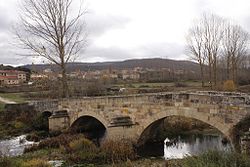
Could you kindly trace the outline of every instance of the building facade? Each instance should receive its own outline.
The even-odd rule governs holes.
[[[23,71],[11,70],[0,70],[0,85],[18,85],[26,82],[27,80],[27,73]]]

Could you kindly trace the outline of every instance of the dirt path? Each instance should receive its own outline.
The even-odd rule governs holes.
[[[10,100],[2,97],[0,97],[0,102],[2,102],[8,104],[16,104],[16,102]]]

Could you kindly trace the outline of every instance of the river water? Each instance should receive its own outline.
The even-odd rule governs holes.
[[[211,136],[208,135],[204,136],[190,136],[187,138],[183,138],[179,137],[173,144],[168,138],[164,142],[164,158],[167,159],[176,159],[183,158],[186,156],[197,155],[210,150],[229,151],[232,149],[230,143],[223,143],[222,140],[222,136]]]
[[[147,144],[141,151],[142,156],[148,157],[149,156],[160,156],[165,158],[166,159],[171,159],[182,158],[189,155],[196,155],[206,151],[211,150],[230,151],[231,147],[229,143],[227,144],[223,144],[222,141],[222,137],[220,136],[212,136],[206,135],[204,136],[191,136],[183,138],[179,137],[173,141],[173,140],[166,139],[164,143]],[[26,135],[21,135],[23,136],[16,137],[8,140],[4,140],[0,141],[0,155],[9,156],[15,156],[22,155],[25,147],[27,147],[33,144],[34,144],[34,142],[30,142],[25,139]]]
[[[166,159],[178,159],[187,156],[197,155],[210,150],[229,151],[231,151],[231,147],[230,143],[224,144],[222,142],[222,136],[202,135],[204,136],[191,135],[189,136],[183,137],[179,137],[176,139],[171,141],[167,138],[164,142],[147,143],[143,146],[139,148],[139,155],[145,157],[163,157]]]
[[[26,140],[26,136],[24,135],[16,137],[6,140],[4,140],[0,141],[0,155],[5,156],[15,156],[22,155],[25,148],[26,147],[31,145],[35,143],[34,142],[30,142]]]

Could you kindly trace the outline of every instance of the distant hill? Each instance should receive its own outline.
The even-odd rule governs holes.
[[[121,70],[122,69],[132,69],[136,67],[155,69],[168,68],[174,70],[188,70],[198,72],[199,70],[199,65],[196,63],[189,61],[182,61],[167,59],[153,58],[155,59],[134,59],[122,61],[111,62],[107,62],[87,63],[78,63],[80,62],[71,63],[67,64],[67,70],[70,72],[78,70],[85,71],[89,71],[100,70],[109,69],[109,68]],[[21,66],[38,72],[39,72],[49,68],[53,71],[59,71],[59,69],[56,65],[42,64],[38,64],[36,65],[29,65]]]
[[[5,66],[1,64],[0,66],[0,70],[15,70],[24,71],[30,73],[30,69],[23,66],[19,67],[15,67],[11,66],[7,65],[9,66]]]

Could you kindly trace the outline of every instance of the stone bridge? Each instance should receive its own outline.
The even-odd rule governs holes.
[[[181,92],[175,93],[167,92],[165,93],[130,95],[126,96],[94,97],[89,97],[78,99],[65,99],[57,101],[58,107],[58,111],[53,112],[53,114],[49,119],[49,127],[51,131],[66,130],[78,124],[76,123],[81,119],[88,118],[92,118],[91,122],[98,121],[106,131],[105,134],[106,138],[116,139],[125,138],[129,138],[138,141],[146,129],[155,122],[170,116],[181,116],[196,119],[213,126],[230,139],[232,128],[245,117],[250,114],[250,96],[247,94],[236,93],[198,92]],[[86,123],[83,121],[82,126]]]

